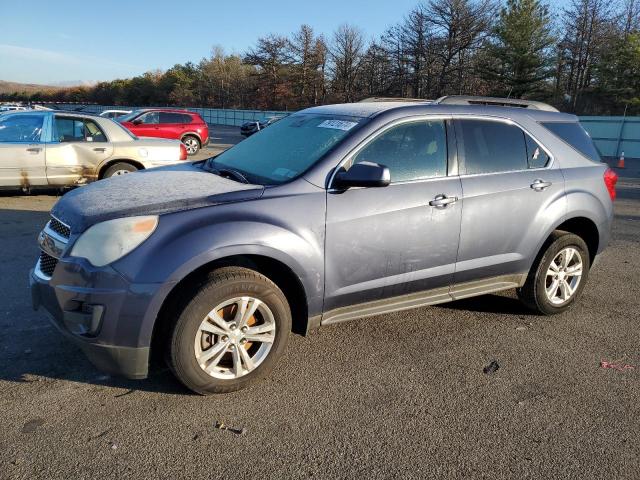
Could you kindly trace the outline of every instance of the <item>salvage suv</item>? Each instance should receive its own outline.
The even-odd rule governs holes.
[[[172,371],[189,389],[202,394],[233,391],[246,386],[271,371],[284,350],[291,331],[303,334],[318,326],[511,289],[535,312],[546,315],[561,313],[574,304],[585,287],[589,270],[609,241],[616,175],[606,167],[577,118],[542,103],[477,97],[445,97],[433,102],[376,102],[315,107],[292,114],[214,158],[201,162],[139,172],[70,192],[58,201],[39,239],[41,254],[30,276],[34,307],[45,306],[57,327],[80,346],[92,362],[102,370],[132,378],[146,378],[151,350],[164,355]]]

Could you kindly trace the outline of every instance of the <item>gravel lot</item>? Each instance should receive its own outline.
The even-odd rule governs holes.
[[[287,353],[272,376],[253,388],[237,393],[205,398],[190,394],[164,369],[158,366],[147,381],[134,382],[102,375],[48,324],[44,312],[32,312],[26,277],[37,256],[36,237],[56,196],[0,196],[0,478],[208,478],[371,477],[568,478],[638,478],[640,470],[640,332],[640,180],[625,177],[620,183],[612,243],[593,269],[582,300],[566,314],[551,318],[532,316],[509,294],[487,296],[323,328],[307,337],[292,336]],[[601,360],[617,360],[637,367],[623,372],[600,367]],[[217,421],[246,430],[242,435],[214,428]],[[495,373],[485,374],[482,369],[495,359],[500,367]]]

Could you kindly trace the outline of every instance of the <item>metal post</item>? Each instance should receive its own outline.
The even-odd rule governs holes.
[[[626,119],[626,115],[628,106],[628,103],[625,107],[623,117],[618,134],[617,144],[616,149],[615,157],[617,160],[620,156],[620,147],[621,147],[623,131]]]

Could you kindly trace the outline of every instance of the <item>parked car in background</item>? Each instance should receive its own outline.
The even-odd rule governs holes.
[[[161,139],[140,139],[112,120],[94,115],[74,112],[44,111],[10,112],[0,116],[0,187],[29,189],[48,186],[61,187],[79,185],[96,180],[154,167],[168,165],[187,159],[186,147],[178,141]]]
[[[279,116],[271,116],[258,121],[252,121],[246,122],[240,127],[240,131],[241,135],[247,137],[251,135],[284,118],[285,117]]]
[[[121,110],[114,109],[110,110],[106,110],[98,114],[102,117],[113,119],[129,114],[133,111],[129,110]]]
[[[136,135],[142,137],[156,137],[180,140],[184,144],[189,155],[193,155],[209,143],[209,127],[199,114],[185,110],[161,109],[140,109],[115,119]]]
[[[23,111],[28,110],[28,107],[16,105],[0,105],[0,113],[15,111]]]
[[[559,314],[574,305],[585,287],[591,266],[609,242],[617,177],[600,159],[578,118],[537,102],[477,97],[445,97],[434,102],[383,102],[320,106],[298,112],[207,161],[147,171],[76,190],[59,199],[39,239],[41,254],[30,277],[34,307],[45,306],[62,332],[66,333],[100,369],[132,378],[146,377],[151,347],[166,358],[172,371],[187,387],[202,394],[227,392],[248,386],[272,370],[285,349],[291,331],[303,333],[319,326],[512,289],[527,307],[539,315]],[[376,318],[360,324],[364,335],[377,335]],[[431,334],[420,331],[421,326],[400,322],[426,340]]]

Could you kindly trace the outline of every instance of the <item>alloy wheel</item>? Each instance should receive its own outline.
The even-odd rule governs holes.
[[[276,324],[272,310],[263,302],[255,297],[243,296],[224,301],[211,310],[201,323],[196,333],[194,346],[197,363],[208,374],[217,379],[236,379],[252,372],[267,358],[275,340]]]
[[[198,142],[195,138],[191,137],[187,137],[183,142],[187,151],[188,154],[191,155],[195,154],[198,150],[199,146]]]
[[[567,302],[573,297],[579,286],[583,272],[583,263],[581,255],[579,251],[572,247],[566,247],[559,252],[551,262],[547,271],[545,281],[545,289],[548,300],[554,305],[561,305]]]

